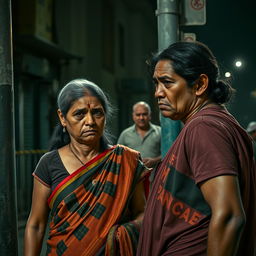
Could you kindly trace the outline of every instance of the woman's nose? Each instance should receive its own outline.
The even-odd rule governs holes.
[[[88,112],[85,117],[85,124],[88,125],[92,125],[96,122],[95,121],[92,114],[89,112]]]

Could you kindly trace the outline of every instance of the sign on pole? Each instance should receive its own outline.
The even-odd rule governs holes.
[[[196,34],[194,33],[182,33],[181,36],[181,41],[189,42],[193,42],[196,41]]]
[[[185,26],[194,25],[204,25],[206,22],[206,0],[183,0],[182,3],[182,8],[181,25]]]

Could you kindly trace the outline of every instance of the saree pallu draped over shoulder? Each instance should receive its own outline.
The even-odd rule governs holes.
[[[49,207],[51,208],[49,238],[47,242],[47,256],[84,256],[107,255],[116,255],[116,239],[115,231],[119,228],[119,235],[123,233],[125,238],[120,237],[119,242],[118,251],[128,251],[117,255],[135,255],[137,239],[139,231],[137,226],[133,222],[125,224],[121,227],[119,225],[135,187],[143,175],[144,167],[140,160],[139,153],[123,146],[117,145],[105,151],[90,161],[84,166],[80,168],[61,182],[52,193],[48,200]],[[105,249],[106,242],[108,244]]]

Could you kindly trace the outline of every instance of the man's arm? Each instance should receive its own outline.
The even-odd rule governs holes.
[[[149,168],[153,167],[161,161],[161,155],[153,158],[143,158],[142,160],[146,167],[147,166]]]
[[[207,256],[235,256],[239,243],[240,238],[246,219],[241,199],[239,185],[238,180],[236,176],[228,175],[223,175],[208,180],[200,185],[200,188],[206,200],[210,206],[212,211],[212,214],[209,226],[208,237],[208,243]]]

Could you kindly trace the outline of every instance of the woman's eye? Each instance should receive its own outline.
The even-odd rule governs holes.
[[[75,112],[75,117],[78,118],[82,118],[84,115],[84,113],[82,112],[77,112],[76,114]]]
[[[94,110],[93,111],[93,115],[98,116],[99,116],[99,117],[104,115],[104,112],[100,109],[96,109]]]

